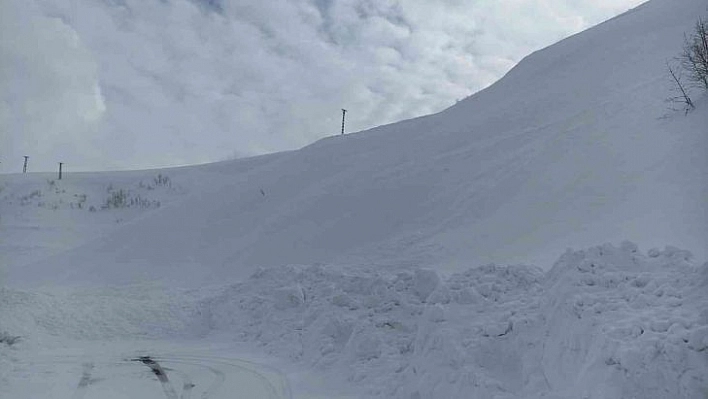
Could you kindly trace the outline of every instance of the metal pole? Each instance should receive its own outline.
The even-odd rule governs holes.
[[[61,180],[62,178],[62,170],[63,162],[59,162],[59,171],[58,180]]]
[[[23,173],[26,173],[28,161],[29,156],[24,156],[24,162],[23,169]]]
[[[345,132],[345,116],[347,111],[346,109],[342,109],[342,123],[341,134],[342,136]]]

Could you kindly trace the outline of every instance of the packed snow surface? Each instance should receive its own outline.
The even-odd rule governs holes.
[[[325,139],[301,150],[215,164],[161,170],[76,174],[67,169],[62,181],[52,174],[1,175],[0,183],[0,397],[39,398],[43,392],[80,397],[104,388],[117,398],[136,394],[120,390],[134,381],[160,394],[161,375],[144,364],[124,363],[126,357],[151,354],[172,364],[166,374],[183,380],[182,397],[197,394],[214,399],[233,392],[204,389],[210,378],[237,386],[233,366],[254,377],[242,383],[268,397],[525,398],[676,398],[705,399],[708,395],[708,249],[708,96],[694,90],[695,111],[672,111],[664,101],[672,93],[665,62],[674,58],[699,15],[708,14],[706,0],[653,0],[625,14],[527,57],[498,83],[440,113],[359,133]],[[216,347],[231,366],[217,366]],[[183,370],[175,364],[191,355]],[[82,352],[89,362],[66,352]]]

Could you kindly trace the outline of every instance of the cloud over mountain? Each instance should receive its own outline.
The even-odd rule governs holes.
[[[440,110],[493,82],[529,52],[634,6],[642,0],[600,1],[517,0],[502,2],[425,1],[319,0],[279,1],[230,0],[102,0],[12,0],[2,3],[0,46],[0,129],[0,172],[17,171],[11,160],[31,154],[34,169],[52,169],[60,159],[79,169],[133,168],[203,162],[295,148],[338,131],[340,107],[348,108],[348,130],[358,130]]]

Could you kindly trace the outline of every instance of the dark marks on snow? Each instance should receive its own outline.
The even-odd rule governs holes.
[[[242,392],[226,390],[227,385],[231,389],[241,386],[231,381],[226,380],[234,377],[239,378],[238,374],[246,374],[253,378],[253,382],[259,381],[267,398],[272,399],[292,399],[292,395],[286,378],[278,370],[239,359],[204,356],[175,355],[158,357],[145,355],[134,357],[122,358],[119,363],[107,362],[99,362],[97,366],[105,366],[101,370],[109,375],[108,380],[112,379],[116,366],[129,364],[134,365],[155,376],[162,388],[164,395],[167,399],[214,399],[224,397],[238,397]],[[80,380],[71,399],[82,399],[95,396],[101,387],[90,388],[98,382],[107,378],[96,378],[95,369],[96,365],[92,362],[86,362],[82,364]],[[174,386],[177,380],[181,386],[176,390]],[[87,394],[88,389],[96,389],[98,391]],[[114,375],[120,378],[125,376],[121,373]],[[194,377],[198,378],[199,384],[193,382]],[[247,378],[248,384],[253,383]]]
[[[84,397],[88,386],[93,382],[92,377],[92,372],[94,367],[94,363],[84,363],[83,366],[82,375],[72,399],[80,399]]]
[[[178,399],[177,393],[169,380],[165,371],[158,362],[149,356],[141,356],[130,360],[143,363],[145,366],[149,367],[152,372],[157,378],[162,385],[163,391],[168,399]]]

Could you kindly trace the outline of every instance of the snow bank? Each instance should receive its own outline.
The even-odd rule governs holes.
[[[623,243],[619,248],[608,244],[583,251],[567,251],[546,274],[536,267],[487,265],[443,278],[431,270],[387,271],[337,270],[320,266],[291,266],[261,270],[243,283],[228,287],[205,303],[213,328],[231,333],[240,340],[257,343],[270,353],[283,356],[365,387],[368,396],[409,398],[468,397],[493,398],[705,398],[708,381],[708,264],[698,267],[692,263],[690,253],[670,247],[641,254],[633,243]]]
[[[606,245],[588,250],[564,254],[549,273],[542,311],[547,321],[547,346],[544,352],[543,366],[551,387],[560,387],[565,396],[576,392],[590,398],[635,397],[650,398],[704,397],[708,384],[708,360],[704,338],[708,329],[708,288],[705,277],[707,265],[696,267],[692,265],[690,252],[668,247],[663,251],[651,249],[647,256],[638,252],[636,246],[624,242],[620,248]]]

